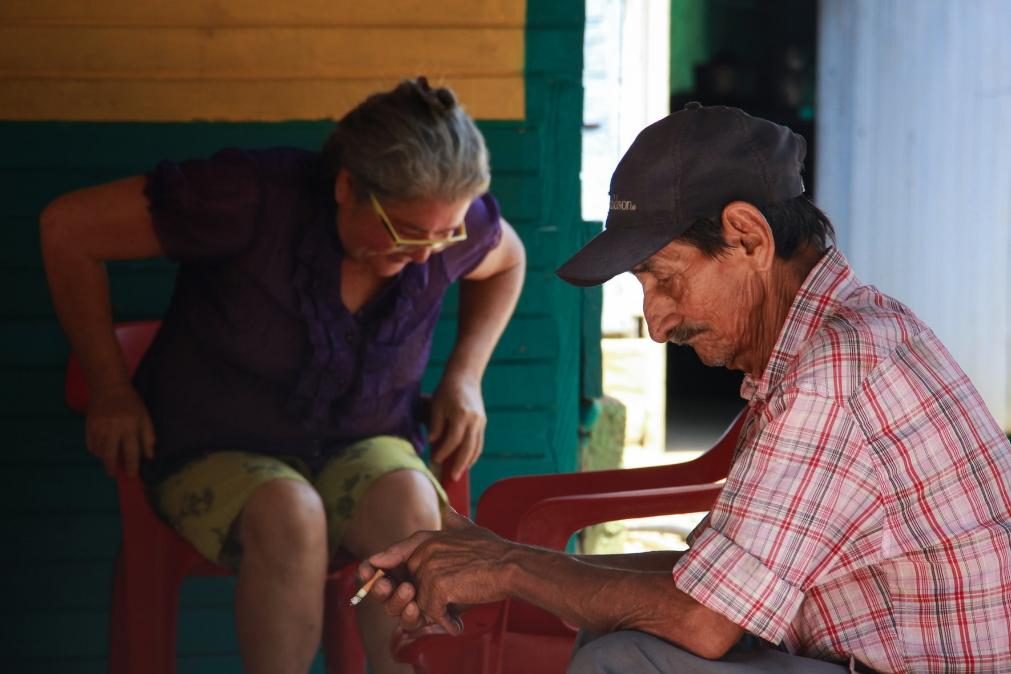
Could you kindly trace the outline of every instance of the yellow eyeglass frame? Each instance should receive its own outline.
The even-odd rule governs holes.
[[[369,196],[372,207],[378,217],[383,224],[394,243],[394,248],[392,252],[399,252],[427,248],[435,252],[439,252],[452,245],[467,240],[466,226],[464,221],[448,237],[441,239],[412,239],[403,237],[399,234],[374,194],[370,191]]]

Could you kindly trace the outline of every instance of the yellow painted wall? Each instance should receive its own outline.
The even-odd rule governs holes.
[[[431,82],[451,85],[473,117],[488,119],[522,119],[524,115],[524,0],[53,0],[1,0],[0,5],[0,120],[181,121],[189,120],[254,121],[337,118],[370,92],[387,88],[404,78],[426,73]]]

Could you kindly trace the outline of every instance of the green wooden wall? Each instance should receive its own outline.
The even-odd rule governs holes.
[[[0,455],[0,535],[5,551],[0,558],[0,650],[4,672],[105,672],[106,630],[112,562],[120,538],[114,486],[83,446],[82,421],[64,408],[61,387],[67,346],[54,317],[43,274],[38,242],[37,215],[48,200],[68,190],[147,170],[159,159],[203,156],[228,145],[253,147],[285,144],[318,148],[330,123],[311,121],[276,124],[214,124],[0,123],[0,326],[0,417],[5,445]],[[485,393],[490,419],[485,455],[472,474],[477,494],[494,479],[513,474],[575,470],[580,391],[596,391],[594,324],[600,324],[594,297],[555,280],[552,271],[584,239],[589,229],[579,221],[579,183],[583,4],[575,0],[529,0],[527,36],[527,112],[525,121],[481,123],[493,156],[493,190],[528,248],[529,272],[520,305],[485,377]],[[232,619],[231,579],[192,579],[183,588],[179,646],[179,672],[240,672]],[[111,264],[113,304],[117,320],[160,317],[172,289],[173,267],[165,261]],[[447,302],[426,384],[431,389],[449,349],[455,326],[455,297]],[[583,344],[583,324],[588,325],[589,347]],[[588,362],[590,381],[580,379]]]

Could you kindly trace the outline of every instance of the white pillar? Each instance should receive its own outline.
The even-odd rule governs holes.
[[[991,0],[821,0],[817,116],[817,200],[837,226],[841,246],[860,277],[910,306],[939,336],[971,378],[1004,429],[1011,427],[1011,154],[1011,52],[1006,34],[1011,26],[1011,1]]]

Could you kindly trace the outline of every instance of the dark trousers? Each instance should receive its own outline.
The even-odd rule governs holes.
[[[770,674],[844,674],[850,671],[849,666],[788,654],[747,635],[720,660],[709,660],[694,655],[662,639],[638,631],[620,631],[597,637],[582,633],[566,674]]]

